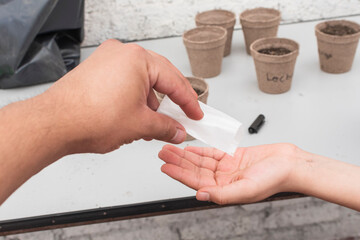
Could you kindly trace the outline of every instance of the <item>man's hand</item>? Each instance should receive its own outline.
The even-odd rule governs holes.
[[[147,140],[156,139],[174,143],[180,143],[185,140],[186,132],[182,125],[167,116],[156,113],[159,104],[154,93],[153,88],[159,92],[166,94],[185,111],[188,117],[197,120],[201,119],[203,114],[198,104],[196,94],[187,80],[167,59],[153,52],[146,50],[136,44],[123,44],[116,40],[109,40],[104,43],[87,59],[76,68],[53,85],[44,95],[45,101],[53,102],[57,121],[57,127],[67,130],[68,139],[73,147],[72,152],[97,152],[104,153],[116,149],[120,146],[142,138]]]
[[[156,113],[159,104],[153,90],[166,94],[183,109],[187,116],[193,119],[201,119],[203,115],[197,101],[197,95],[182,74],[165,58],[134,44],[123,44],[116,40],[109,40],[104,43],[87,59],[77,67],[55,83],[51,88],[44,93],[33,98],[8,105],[0,110],[0,204],[17,188],[32,176],[48,165],[68,154],[88,152],[105,153],[113,150],[124,144],[143,138],[147,140],[157,139],[173,143],[179,143],[184,141],[186,134],[184,128],[179,123],[164,115]]]

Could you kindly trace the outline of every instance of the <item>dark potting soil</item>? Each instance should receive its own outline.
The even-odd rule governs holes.
[[[284,55],[290,53],[291,51],[286,48],[280,47],[278,48],[266,48],[258,50],[259,53],[271,55]]]
[[[204,91],[194,88],[193,88],[197,94],[199,96],[204,93]]]
[[[325,28],[321,29],[322,32],[326,34],[333,35],[341,36],[354,34],[358,31],[356,31],[352,28],[344,25],[339,24],[335,25],[331,25],[327,24]]]

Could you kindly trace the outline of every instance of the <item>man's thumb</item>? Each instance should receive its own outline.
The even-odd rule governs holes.
[[[183,142],[186,137],[186,132],[183,126],[179,123],[173,119],[163,114],[158,113],[153,111],[149,109],[147,115],[146,120],[150,122],[147,125],[147,129],[145,129],[145,137],[147,137],[168,142],[177,144]]]

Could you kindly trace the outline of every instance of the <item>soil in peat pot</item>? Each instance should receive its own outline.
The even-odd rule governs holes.
[[[321,29],[322,32],[326,34],[333,35],[341,36],[354,34],[358,32],[357,31],[350,27],[343,25],[339,24],[335,25],[331,25],[327,24],[325,28]]]
[[[280,47],[276,48],[266,48],[258,50],[259,53],[270,55],[284,55],[290,53],[291,51],[286,48]]]
[[[198,88],[193,88],[197,94],[199,96],[205,92],[202,90],[196,89]]]

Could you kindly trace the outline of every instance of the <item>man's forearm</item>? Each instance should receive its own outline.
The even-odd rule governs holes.
[[[0,162],[1,166],[0,177],[0,204],[4,202],[9,195],[28,179],[45,167],[66,154],[65,142],[63,138],[65,137],[55,125],[54,118],[56,119],[54,106],[48,106],[43,96],[39,96],[32,99],[11,104],[1,109],[0,110]]]
[[[360,167],[336,160],[310,153],[305,153],[294,170],[293,174],[295,186],[295,190],[302,193],[320,198],[327,201],[335,203],[360,211]]]

